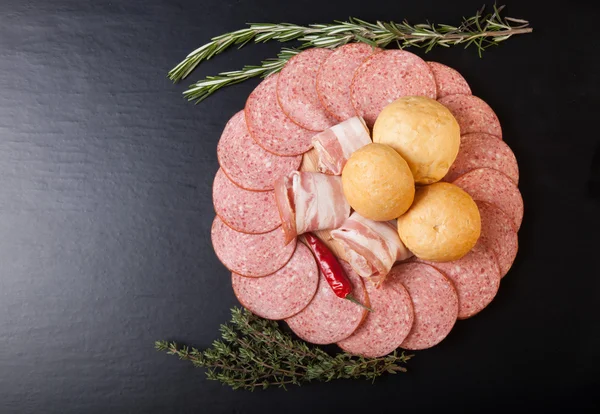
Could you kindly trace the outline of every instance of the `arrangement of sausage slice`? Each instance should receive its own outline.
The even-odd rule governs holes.
[[[213,183],[213,202],[216,214],[210,235],[217,257],[231,272],[232,289],[242,305],[263,318],[285,321],[300,339],[317,344],[337,344],[342,350],[367,357],[380,357],[397,349],[422,350],[439,344],[450,333],[457,320],[475,316],[492,302],[503,278],[514,263],[518,249],[518,234],[525,210],[519,188],[519,170],[515,154],[503,139],[501,125],[491,106],[473,94],[469,85],[459,71],[437,62],[426,62],[412,53],[400,50],[381,50],[365,44],[350,44],[334,49],[307,49],[289,60],[280,73],[265,78],[248,97],[245,108],[227,122],[216,150],[220,166]],[[394,222],[374,222],[352,212],[343,194],[339,177],[350,154],[371,142],[370,128],[384,106],[401,96],[420,95],[438,100],[450,110],[461,126],[460,152],[443,180],[461,187],[476,201],[481,217],[481,235],[476,245],[466,256],[451,262],[427,262],[415,258],[398,237]],[[317,242],[311,232],[325,229],[342,250],[345,258],[332,268],[306,241]],[[299,171],[305,153],[314,148],[317,172]],[[343,274],[347,297],[341,297],[332,284],[332,269]]]

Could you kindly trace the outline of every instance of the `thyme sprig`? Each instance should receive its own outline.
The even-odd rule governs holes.
[[[190,362],[197,367],[206,368],[207,379],[218,381],[235,389],[252,390],[274,386],[285,388],[288,384],[299,385],[313,381],[328,381],[344,378],[360,378],[374,380],[385,373],[393,374],[407,371],[402,365],[412,357],[401,352],[396,352],[380,358],[362,358],[343,353],[332,356],[322,349],[292,338],[290,334],[282,331],[276,322],[263,319],[244,309],[233,307],[231,324],[223,324],[220,328],[222,339],[214,341],[211,348],[203,351],[167,341],[158,341],[154,344],[156,349]]]

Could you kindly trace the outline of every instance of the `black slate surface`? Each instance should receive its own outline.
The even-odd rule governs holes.
[[[507,412],[523,409],[548,412],[597,410],[600,367],[600,269],[598,257],[600,222],[600,139],[598,134],[600,51],[595,40],[599,10],[593,2],[573,1],[555,7],[547,3],[509,2],[508,15],[530,19],[536,33],[512,39],[479,59],[474,49],[437,49],[427,57],[460,69],[475,91],[497,111],[506,139],[519,160],[526,213],[520,236],[520,252],[495,301],[478,317],[458,323],[448,339],[433,349],[417,353],[406,374],[385,377],[376,382],[344,381],[256,393],[235,391],[206,380],[202,371],[153,350],[153,340],[166,338],[204,347],[217,337],[218,325],[229,319],[229,308],[236,304],[227,273],[212,252],[209,231],[212,218],[211,183],[217,167],[216,144],[225,122],[239,109],[258,80],[231,87],[194,107],[179,96],[189,82],[174,87],[164,75],[176,62],[213,35],[236,29],[249,21],[328,22],[349,17],[455,23],[481,6],[481,0],[397,2],[377,1],[182,1],[38,1],[0,0],[0,413],[204,412],[208,413],[407,412]],[[227,53],[202,66],[190,80],[273,57],[281,45],[267,44]]]

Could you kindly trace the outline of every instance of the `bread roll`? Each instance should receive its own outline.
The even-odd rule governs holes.
[[[389,145],[397,151],[407,162],[417,184],[430,184],[438,181],[445,175],[457,156],[460,143],[460,131],[459,124],[448,109],[433,99],[419,96],[406,96],[391,103],[384,108],[376,120],[373,131],[373,142]]]
[[[481,221],[478,207],[469,194],[453,184],[442,182],[418,188],[412,206],[405,214],[398,218],[398,232],[401,240],[414,255],[422,259],[433,261],[450,261],[459,259],[470,251],[476,243],[480,235]]]
[[[387,145],[371,143],[365,146],[355,152],[351,155],[342,172],[342,180],[343,190],[347,200],[352,208],[364,217],[377,221],[386,221],[394,219],[405,213],[412,203],[415,191],[414,182],[409,166],[399,154]]]

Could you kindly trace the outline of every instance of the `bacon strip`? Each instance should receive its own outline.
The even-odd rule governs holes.
[[[317,170],[323,173],[335,175],[340,175],[344,166],[352,153],[371,142],[369,132],[363,119],[357,116],[349,119],[326,130],[316,135],[312,139],[313,145],[317,153],[318,160]]]
[[[331,237],[341,245],[350,264],[360,276],[368,279],[377,286],[381,284],[391,269],[394,263],[408,258],[413,255],[404,245],[399,238],[396,228],[395,220],[386,222],[378,222],[364,218],[355,211],[340,227],[331,232]]]
[[[312,231],[338,228],[350,215],[350,207],[344,196],[340,177],[313,172],[303,172],[293,171],[287,176],[283,176],[275,182],[275,197],[282,221],[286,244],[293,240],[297,235]]]

